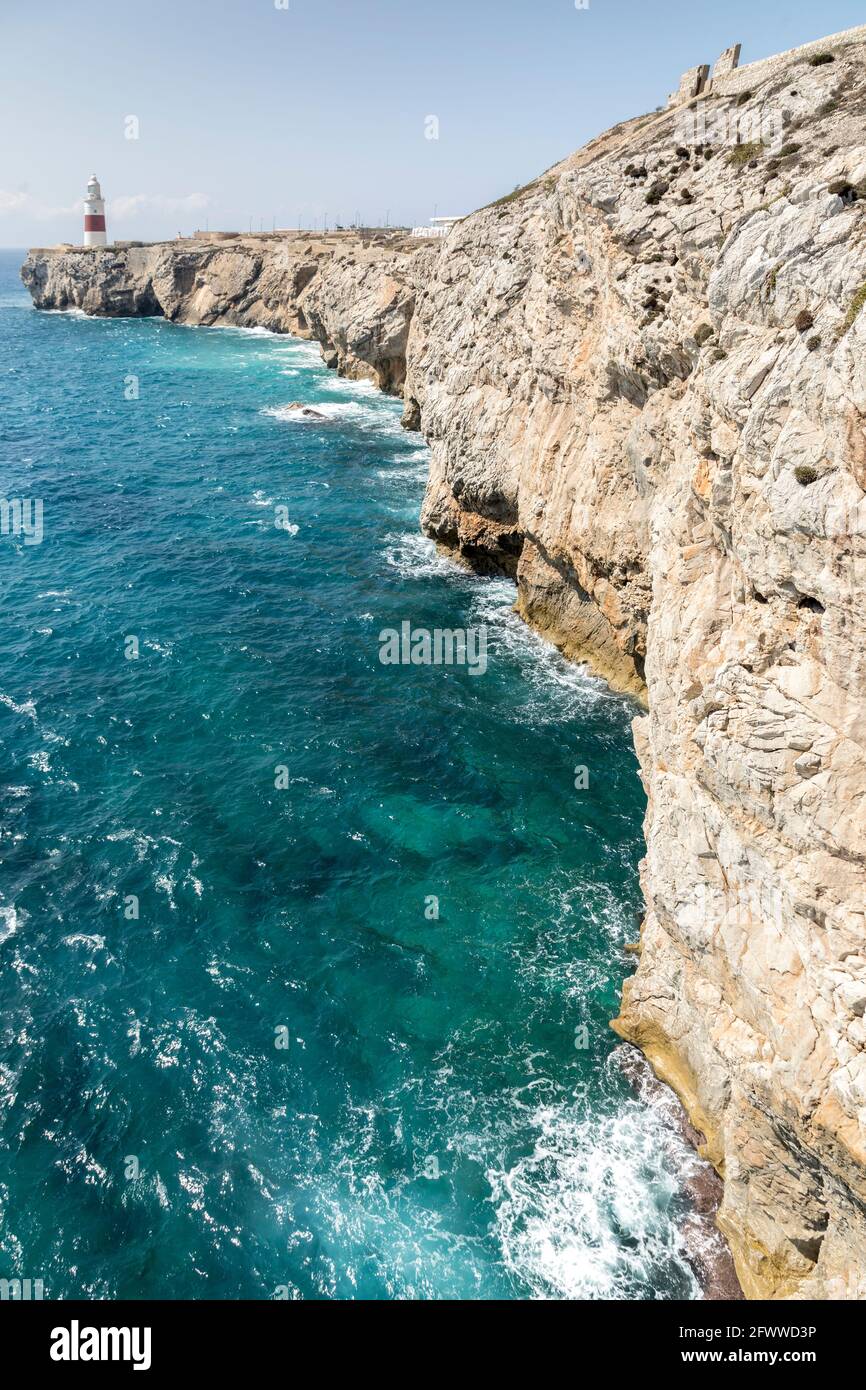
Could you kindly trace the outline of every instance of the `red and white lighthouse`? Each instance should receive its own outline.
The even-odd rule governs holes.
[[[84,245],[90,247],[103,247],[107,245],[105,213],[105,203],[102,196],[99,182],[94,174],[89,178],[85,203],[84,232]]]

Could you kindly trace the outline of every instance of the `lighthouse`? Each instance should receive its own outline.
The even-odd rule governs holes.
[[[107,245],[105,214],[105,203],[102,196],[99,182],[94,174],[89,178],[85,203],[84,234],[84,246],[89,247],[103,247]]]

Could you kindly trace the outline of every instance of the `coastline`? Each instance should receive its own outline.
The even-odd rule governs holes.
[[[643,887],[647,909],[637,973],[627,984],[616,1031],[638,1045],[679,1093],[725,1185],[720,1216],[749,1298],[861,1298],[866,1292],[866,1003],[863,709],[866,705],[862,592],[866,316],[859,314],[861,198],[848,196],[865,178],[866,45],[858,39],[818,66],[793,52],[760,69],[753,91],[709,94],[712,112],[722,117],[784,105],[788,144],[744,159],[686,136],[676,107],[621,124],[513,195],[464,219],[438,247],[237,237],[232,247],[185,244],[31,256],[26,277],[37,304],[73,303],[95,313],[159,306],[172,321],[275,326],[319,341],[326,364],[403,396],[406,422],[429,440],[432,462],[421,522],[425,533],[481,572],[517,579],[519,612],[567,654],[589,656],[610,682],[647,700],[634,737],[648,799]]]
[[[104,1296],[257,1297],[289,1278],[303,1295],[393,1296],[700,1297],[676,1220],[688,1205],[678,1177],[693,1159],[653,1110],[637,1100],[612,1062],[607,1020],[627,963],[619,949],[636,912],[641,803],[628,736],[629,707],[563,659],[512,614],[513,586],[444,563],[416,527],[428,451],[400,427],[400,403],[327,372],[314,345],[252,329],[179,334],[157,321],[97,323],[17,311],[4,360],[53,363],[38,418],[23,411],[17,475],[32,438],[45,448],[46,546],[13,559],[33,622],[55,630],[33,638],[28,666],[11,672],[2,728],[35,812],[47,780],[57,809],[20,825],[16,864],[33,860],[60,829],[71,837],[52,877],[58,949],[45,953],[39,882],[22,889],[13,948],[27,970],[39,966],[38,999],[81,999],[65,1049],[81,1047],[97,1078],[113,1062],[107,1129],[86,1147],[108,1176],[75,1167],[69,1196],[85,1213],[58,1224],[43,1273],[47,1296],[72,1297],[96,1275]],[[409,612],[419,622],[488,623],[495,657],[485,682],[413,670],[383,675],[376,657],[376,617],[390,623]],[[13,1167],[7,1222],[36,1262],[48,1209],[26,1216],[26,1190]],[[56,686],[57,667],[84,650],[90,689],[107,694],[101,709]],[[124,1135],[130,1101],[149,1140],[135,1189],[118,1178],[117,1155],[140,1149]],[[591,797],[574,798],[569,745],[608,770]],[[104,1241],[121,1202],[146,1270]],[[107,895],[84,936],[75,885],[95,878]],[[275,1054],[260,1020],[280,1019],[288,997],[293,1031],[289,1056]],[[274,794],[271,761],[290,731],[291,789]],[[306,424],[271,408],[295,395],[327,415]],[[114,634],[135,631],[144,639],[139,665],[118,660]],[[63,506],[72,492],[91,523],[79,546]],[[443,892],[442,922],[426,924],[417,889]],[[64,1255],[84,1236],[93,1255],[80,1276]],[[140,895],[141,920],[124,927],[120,905],[130,888]],[[250,1237],[227,1249],[220,1232],[241,1213]],[[264,1184],[225,1185],[249,1155]],[[49,770],[25,759],[59,728],[69,742],[48,744]],[[74,1096],[63,1095],[58,1147],[79,1113]],[[27,374],[11,375],[15,416],[27,402]],[[129,405],[118,388],[129,371],[139,376],[141,398]],[[591,1048],[574,1049],[575,1020],[590,1018]],[[283,501],[298,533],[273,528],[272,511]],[[418,1174],[424,1154],[439,1156],[439,1185]],[[30,1065],[16,1088],[24,1104],[42,1069]],[[321,1256],[305,1244],[304,1230],[322,1233]],[[129,1051],[123,1044],[127,1016],[139,1021]],[[153,1218],[162,1224],[154,1257],[147,1229]],[[178,1142],[178,1106],[194,1127]],[[134,960],[121,991],[111,971]],[[105,585],[120,555],[125,581]],[[218,1226],[199,1222],[197,1194]],[[273,1107],[289,1102],[275,1134]]]

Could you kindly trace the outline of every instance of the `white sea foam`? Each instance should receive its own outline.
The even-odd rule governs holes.
[[[473,579],[471,574],[450,557],[446,552],[440,551],[432,539],[418,532],[392,533],[385,537],[384,556],[388,564],[394,568],[402,578],[410,579],[427,578],[435,575],[453,578]]]
[[[104,950],[105,946],[105,939],[103,935],[80,933],[70,934],[62,938],[62,944],[72,947],[81,947],[90,951]]]
[[[249,337],[264,338],[280,338],[285,336],[263,326],[221,325],[206,325],[213,331],[227,332]],[[192,325],[196,328],[200,325]]]
[[[8,906],[0,906],[0,945],[4,942],[16,932],[19,924],[18,917],[15,906],[12,905]]]
[[[371,380],[363,379],[356,379],[334,375],[328,377],[327,387],[328,391],[342,391],[348,394],[371,397],[381,399],[380,390],[376,383]]]
[[[36,703],[31,699],[18,702],[7,694],[0,692],[0,704],[17,714],[30,720],[47,743],[60,745],[65,747],[69,747],[69,740],[63,736],[41,725],[37,713]],[[31,754],[31,763],[42,770],[47,771],[47,753]]]
[[[155,875],[154,884],[157,889],[165,893],[171,909],[176,911],[176,904],[174,900],[174,895],[175,881],[168,872]]]
[[[406,454],[400,454],[393,456],[391,466],[377,470],[378,478],[385,481],[404,482],[409,481],[420,485],[426,482],[429,474],[429,452],[426,448]]]
[[[197,897],[203,896],[204,886],[196,874],[201,862],[195,853],[185,849],[181,842],[169,835],[153,836],[135,829],[124,829],[106,834],[107,841],[114,843],[131,843],[137,863],[150,863],[155,888],[165,894],[171,909],[176,910],[175,894],[178,883],[184,888],[191,888]],[[158,807],[154,814],[160,814]]]
[[[611,976],[611,959],[636,933],[636,910],[620,896],[621,891],[591,871],[582,874],[575,870],[552,869],[541,892],[543,901],[531,937],[518,937],[507,947],[516,971],[522,978],[529,997],[545,1009],[554,1000],[573,1008],[577,1017],[582,1017],[587,1001],[602,994],[608,988]]]
[[[355,401],[325,402],[317,401],[265,408],[262,413],[289,423],[319,424],[332,420],[361,421],[378,425],[389,422],[375,408]],[[304,415],[305,410],[314,411],[315,415]],[[317,420],[315,416],[322,416],[323,420]]]
[[[324,369],[324,364],[318,344],[305,340],[282,337],[280,346],[277,351],[278,357],[287,357]]]
[[[516,583],[508,579],[478,576],[436,545],[434,540],[415,530],[404,533],[391,533],[385,537],[384,559],[405,581],[441,577],[461,586],[470,610],[469,624],[488,628],[488,658],[491,663],[504,662],[519,668],[522,679],[518,694],[509,705],[502,708],[501,716],[516,722],[536,725],[556,723],[585,714],[590,709],[608,702],[619,715],[628,715],[629,705],[587,667],[567,660],[554,645],[530,628],[514,610],[517,593]]]
[[[486,581],[474,591],[472,606],[472,623],[488,625],[490,659],[495,660],[498,652],[518,665],[525,680],[526,697],[514,704],[515,718],[536,723],[558,722],[607,701],[623,708],[623,700],[586,666],[567,660],[554,645],[532,629],[514,610],[518,590],[512,581],[503,578]]]
[[[538,1298],[619,1299],[647,1297],[661,1265],[675,1266],[694,1299],[701,1293],[686,1261],[683,1236],[668,1207],[677,1189],[670,1152],[675,1140],[663,1117],[634,1100],[621,1105],[615,1115],[586,1117],[570,1104],[543,1104],[530,1116],[537,1135],[533,1152],[506,1169],[493,1167],[487,1171],[496,1210],[495,1227],[506,1268]]]
[[[284,423],[311,428],[340,424],[372,430],[380,435],[403,436],[399,415],[388,408],[375,391],[368,393],[361,393],[351,399],[338,401],[318,400],[267,407],[261,412]],[[303,414],[310,410],[313,414]]]
[[[262,414],[292,424],[314,425],[323,423],[327,419],[332,419],[344,411],[345,406],[333,404],[327,405],[316,402],[281,406],[267,407],[263,409]],[[315,415],[304,414],[305,410],[314,411]]]
[[[4,693],[0,692],[0,703],[8,708],[15,713],[26,717],[30,719],[35,723],[37,722],[36,706],[33,700],[28,700],[21,703],[16,702],[12,697]]]

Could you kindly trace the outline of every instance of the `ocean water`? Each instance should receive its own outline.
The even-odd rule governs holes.
[[[513,586],[468,575],[441,557],[417,529],[427,458],[420,437],[400,430],[398,403],[325,371],[315,346],[262,333],[34,312],[17,276],[21,255],[3,252],[0,270],[0,497],[42,499],[42,544],[0,535],[0,1277],[43,1278],[46,1298],[699,1298],[684,1250],[684,1176],[693,1162],[663,1104],[646,1104],[622,1073],[622,1049],[608,1028],[637,928],[643,799],[628,730],[634,708],[542,643],[512,615]],[[406,620],[425,629],[488,626],[488,670],[381,665],[378,632]],[[283,409],[307,401],[327,418],[304,422]],[[589,768],[589,789],[575,790],[575,765]]]

